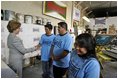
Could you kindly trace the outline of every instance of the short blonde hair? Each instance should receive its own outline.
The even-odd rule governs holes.
[[[21,23],[17,21],[13,20],[9,21],[9,22],[7,26],[8,31],[11,33],[15,30],[19,28],[20,26],[21,28]]]

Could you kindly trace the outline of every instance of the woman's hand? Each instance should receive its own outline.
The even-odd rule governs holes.
[[[40,48],[39,44],[35,46],[35,49],[38,50]]]

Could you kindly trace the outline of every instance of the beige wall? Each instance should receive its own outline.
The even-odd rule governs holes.
[[[11,10],[16,12],[17,13],[27,14],[36,16],[40,16],[41,17],[50,19],[53,25],[56,26],[57,26],[57,23],[61,21],[61,20],[47,16],[42,14],[42,1],[2,1],[1,4],[1,8],[4,10]],[[64,1],[64,2],[67,6],[67,17],[66,21],[68,24],[68,28],[72,27],[71,26],[71,21],[72,7],[72,1]]]
[[[64,2],[67,6],[68,7],[67,10],[67,15],[66,18],[67,16],[66,22],[67,22],[69,27],[68,28],[69,30],[72,26],[72,1],[64,1]]]

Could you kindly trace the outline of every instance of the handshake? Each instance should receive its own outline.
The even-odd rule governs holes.
[[[36,51],[37,50],[41,47],[40,46],[39,44],[35,46]]]

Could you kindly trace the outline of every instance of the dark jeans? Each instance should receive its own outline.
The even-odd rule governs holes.
[[[51,76],[51,67],[52,63],[50,59],[48,60],[50,61],[42,61],[42,68],[43,72],[42,77],[45,78],[50,78]]]
[[[53,65],[53,72],[54,78],[62,78],[65,74],[68,68],[64,68],[58,67]]]

